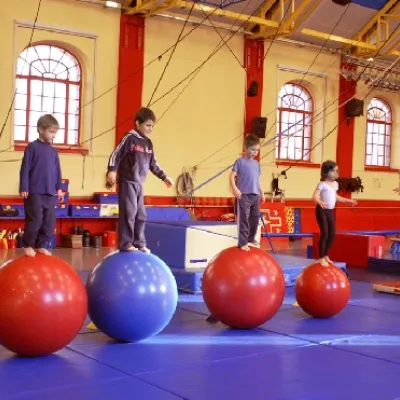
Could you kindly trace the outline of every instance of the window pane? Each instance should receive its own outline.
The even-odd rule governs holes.
[[[30,87],[31,95],[37,95],[41,96],[43,92],[43,85],[42,81],[38,80],[32,80],[30,83]]]
[[[14,117],[14,124],[19,126],[23,126],[25,127],[27,123],[26,118],[26,111],[22,110],[15,110]]]
[[[65,114],[63,113],[54,113],[54,117],[56,118],[59,123],[61,129],[64,129],[65,127]]]
[[[57,74],[57,79],[62,80],[67,80],[68,78],[68,72],[65,68],[64,71],[61,72]]]
[[[53,72],[55,74],[57,79],[63,79],[59,77],[61,76],[59,75],[64,74],[66,76],[67,71],[66,67],[62,64],[58,63]]]
[[[29,126],[29,132],[28,141],[31,142],[37,139],[38,137],[37,127],[35,126],[36,127],[31,126],[30,128]]]
[[[29,122],[31,126],[35,126],[36,128],[37,122],[42,115],[43,115],[42,112],[37,112],[31,111],[29,115],[30,120]]]
[[[42,109],[43,113],[48,113],[52,114],[54,111],[54,99],[51,97],[43,97],[43,105]]]
[[[51,45],[50,52],[50,58],[54,60],[58,61],[63,57],[64,51],[56,47],[52,46]]]
[[[22,75],[24,76],[29,74],[29,69],[30,69],[29,65],[30,64],[20,57],[18,60],[17,65],[17,75]]]
[[[55,83],[53,82],[44,82],[43,85],[43,95],[49,97],[54,97],[55,95]]]
[[[30,96],[30,109],[34,111],[41,111],[42,109],[42,97],[40,96]]]
[[[79,110],[79,101],[77,100],[69,100],[69,112],[72,113],[77,113]]]
[[[66,85],[63,83],[55,83],[55,97],[62,98],[66,99]]]
[[[72,67],[69,71],[69,80],[77,82],[81,81],[80,80],[80,70],[78,66],[74,66],[76,67]]]
[[[78,143],[78,130],[70,130],[68,133],[68,144],[71,145],[77,145]]]
[[[70,114],[68,120],[68,128],[72,130],[74,130],[78,129],[78,115],[76,114]]]
[[[43,63],[40,61],[34,61],[31,65],[30,74],[34,76],[42,77],[42,76],[45,71]]]
[[[39,46],[35,46],[35,52],[37,53],[37,57],[40,59],[49,59],[50,57],[50,50],[51,46],[45,45],[37,45]]]
[[[65,113],[66,111],[66,102],[65,98],[56,98],[54,104],[54,111],[58,113]]]
[[[59,129],[55,138],[54,141],[55,144],[64,144],[65,142],[65,130],[63,129]]]
[[[27,108],[27,95],[20,94],[16,94],[15,96],[14,103],[14,108],[20,110],[26,110]]]
[[[16,79],[16,86],[15,88],[17,93],[22,94],[27,94],[27,80],[25,79]]]
[[[14,129],[14,140],[19,141],[25,141],[26,135],[26,127],[24,126],[15,126]]]
[[[69,85],[69,95],[71,99],[79,99],[80,95],[79,90],[79,86],[77,85]]]

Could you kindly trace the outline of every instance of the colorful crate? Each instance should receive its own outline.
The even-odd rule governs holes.
[[[87,205],[70,205],[70,216],[73,218],[99,218],[100,216],[100,207],[97,205],[91,205],[85,204]]]
[[[95,192],[94,195],[94,202],[100,204],[118,204],[118,194],[115,192]]]
[[[1,205],[0,208],[2,212],[1,218],[24,218],[25,216],[24,204],[7,204],[5,205]]]
[[[64,218],[69,217],[69,206],[65,204],[57,204],[55,207],[56,211],[55,212],[56,218]]]

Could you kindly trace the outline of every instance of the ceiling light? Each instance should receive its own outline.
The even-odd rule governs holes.
[[[118,3],[114,1],[106,1],[105,4],[106,7],[113,8],[119,8],[121,7],[120,3]]]

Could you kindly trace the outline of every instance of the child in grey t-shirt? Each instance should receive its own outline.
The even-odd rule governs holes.
[[[260,139],[252,134],[245,137],[245,154],[234,163],[230,176],[230,182],[233,193],[237,200],[238,208],[238,216],[239,230],[238,246],[245,251],[249,251],[251,246],[256,247],[260,247],[255,238],[258,228],[260,216],[260,201],[265,202],[265,197],[260,183],[261,169],[259,162],[255,159],[260,150]]]

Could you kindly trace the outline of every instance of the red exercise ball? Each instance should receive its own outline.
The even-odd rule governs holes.
[[[300,307],[308,314],[317,318],[328,318],[336,315],[342,311],[346,306],[350,298],[351,290],[349,281],[345,273],[339,268],[333,265],[328,267],[324,267],[319,263],[314,263],[303,269],[296,281],[295,290],[296,299]]]
[[[246,329],[256,327],[264,323],[274,316],[282,304],[285,294],[285,282],[282,269],[277,261],[270,255],[261,249],[253,248],[248,252],[244,251],[237,247],[231,247],[220,252],[208,265],[203,276],[202,287],[204,301],[212,315],[217,318],[223,323],[233,328]]]
[[[3,264],[0,268],[0,345],[21,356],[30,357],[44,356],[58,351],[68,344],[76,336],[83,325],[87,314],[87,296],[84,284],[76,271],[67,263],[57,257],[38,254],[34,257],[23,256]]]

